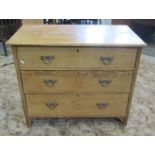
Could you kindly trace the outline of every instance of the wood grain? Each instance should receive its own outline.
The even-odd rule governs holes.
[[[22,77],[24,85],[24,91],[27,95],[28,94],[34,93],[33,94],[39,93],[43,94],[50,93],[96,93],[123,92],[130,92],[130,88],[132,76],[132,72],[130,71],[22,71]]]
[[[88,95],[82,94],[77,95],[79,96],[73,94],[70,94],[66,95],[26,95],[29,112],[30,117],[121,117],[125,116],[126,109],[128,97],[128,94],[111,94],[107,95],[103,94],[96,94],[92,95],[86,94]],[[56,104],[58,105],[53,109],[51,109],[46,105],[51,103]],[[97,105],[97,104],[101,104],[99,103],[106,104],[106,106],[102,109],[100,109]]]
[[[37,25],[23,25],[18,31],[7,43],[12,45],[13,54],[18,78],[25,116],[27,125],[31,124],[31,118],[40,117],[38,118],[49,117],[53,118],[56,117],[118,117],[125,125],[128,119],[133,93],[140,57],[142,47],[147,46],[128,26],[89,26],[85,25],[79,26],[67,25],[63,26],[57,25],[53,26]],[[107,85],[104,84],[106,80]]]
[[[67,47],[69,48],[64,48],[54,47],[56,48],[48,47],[18,47],[18,53],[20,65],[20,69],[23,70],[79,70],[122,70],[130,70],[134,69],[136,54],[137,49],[135,48],[75,48]],[[51,56],[55,58],[50,62],[46,64],[44,62],[41,58],[43,56]],[[101,58],[112,58],[113,60],[107,64],[104,64],[101,60]]]
[[[123,122],[125,126],[126,124],[127,126],[127,123],[129,115],[131,105],[134,92],[135,85],[137,76],[138,69],[140,61],[141,51],[143,49],[139,48],[137,54],[136,58],[135,67],[134,73],[132,78],[131,91],[129,95],[128,104],[126,111],[126,116]]]
[[[29,24],[27,25],[32,24],[30,25],[37,24],[43,24],[43,19],[22,19],[22,24]]]
[[[104,46],[113,47],[139,47],[145,46],[147,45],[127,26],[122,25],[117,26],[111,25],[105,26],[107,25],[43,25],[39,24],[41,25],[24,25],[11,37],[7,43],[7,44],[14,45],[29,45],[36,46],[34,45],[41,46],[99,46],[106,47]]]
[[[20,91],[22,103],[25,116],[25,118],[27,126],[30,126],[31,125],[31,121],[28,114],[27,104],[24,93],[23,84],[20,71],[19,68],[19,66],[18,61],[19,63],[18,58],[18,54],[16,48],[17,47],[12,47],[12,51],[15,65],[17,75],[18,83]]]

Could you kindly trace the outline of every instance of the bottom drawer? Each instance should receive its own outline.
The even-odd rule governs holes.
[[[76,94],[64,94],[62,95],[26,95],[27,104],[28,108],[28,112],[30,117],[118,117],[125,116],[126,108],[127,108],[128,94],[91,94]]]

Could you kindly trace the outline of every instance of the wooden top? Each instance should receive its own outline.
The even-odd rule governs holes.
[[[112,25],[108,26],[98,25],[23,25],[9,40],[6,44],[13,45],[25,45],[36,46],[34,45],[41,46],[108,46],[119,47],[123,46],[124,47],[143,47],[147,45],[129,28],[130,27],[123,25],[116,26]]]

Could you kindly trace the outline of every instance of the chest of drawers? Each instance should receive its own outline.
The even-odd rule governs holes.
[[[83,117],[91,118],[100,117],[107,117],[118,118],[125,124],[127,123],[133,92],[142,47],[147,46],[128,26],[101,26],[67,25],[63,26],[31,25],[24,25],[17,32],[8,42],[12,47],[13,54],[18,78],[25,116],[27,125],[31,125],[31,118],[44,118]]]

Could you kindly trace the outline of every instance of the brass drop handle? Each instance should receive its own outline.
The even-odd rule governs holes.
[[[56,108],[58,105],[56,102],[47,102],[46,105],[48,108],[52,110]]]
[[[58,80],[43,80],[43,81],[47,87],[51,87],[54,86],[57,81]]]
[[[102,87],[106,87],[112,83],[112,80],[100,80],[98,81]]]
[[[108,103],[106,102],[104,103],[96,103],[96,106],[100,109],[105,109],[108,105]]]
[[[54,60],[55,58],[55,56],[41,56],[40,58],[44,64],[48,64]]]
[[[100,59],[101,62],[106,65],[110,64],[113,60],[115,58],[111,57],[105,57],[101,56]]]

